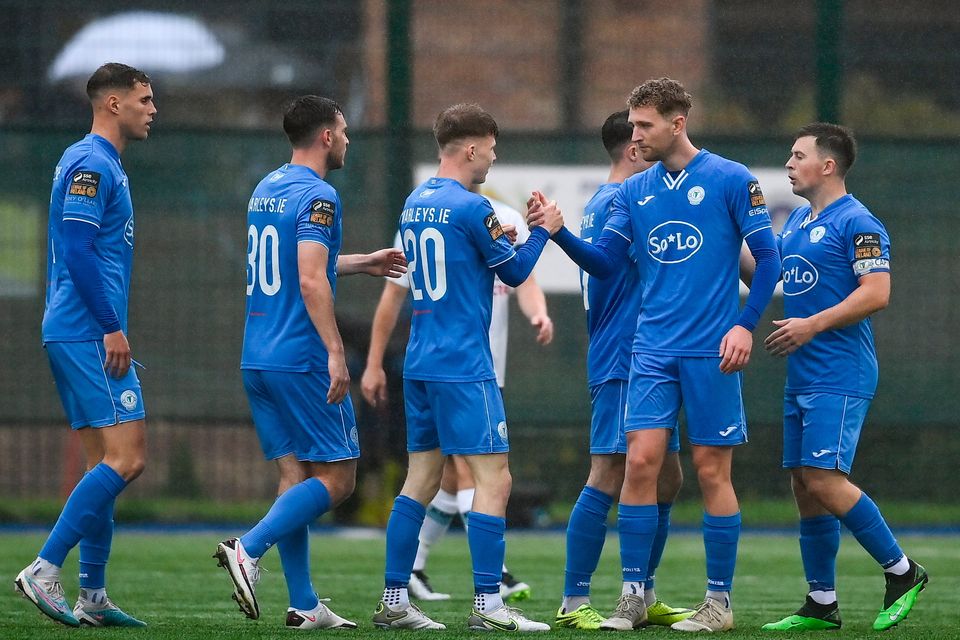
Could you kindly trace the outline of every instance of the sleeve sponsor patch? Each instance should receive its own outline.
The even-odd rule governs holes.
[[[329,200],[321,199],[316,199],[311,202],[309,221],[311,223],[329,227],[333,226],[335,217],[336,207],[335,203]]]
[[[494,212],[490,212],[484,219],[484,225],[488,232],[492,240],[496,240],[503,236],[504,232],[499,220]]]
[[[749,182],[747,186],[748,193],[750,197],[751,208],[765,206],[765,201],[759,182],[754,180]]]
[[[855,234],[853,243],[854,245],[854,260],[861,260],[875,258],[879,258],[882,254],[880,233],[873,232],[871,233],[859,233]]]
[[[90,198],[95,198],[98,192],[101,178],[101,174],[97,172],[83,170],[79,170],[74,173],[71,179],[68,191],[68,195],[82,196]]]

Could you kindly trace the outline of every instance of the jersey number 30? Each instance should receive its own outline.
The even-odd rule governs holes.
[[[258,282],[261,290],[265,295],[273,296],[280,290],[281,284],[279,252],[279,237],[276,227],[269,225],[265,226],[261,233],[254,224],[248,227],[247,282],[246,294],[251,296]]]
[[[423,300],[423,292],[416,285],[416,273],[420,273],[427,294],[431,300],[436,301],[440,299],[445,295],[447,288],[447,282],[445,266],[445,241],[440,231],[431,227],[426,227],[421,233],[418,241],[416,234],[412,229],[406,229],[403,234],[403,244],[408,256],[413,256],[408,262],[408,270],[410,287],[414,300]],[[428,249],[430,244],[433,244],[432,267]]]

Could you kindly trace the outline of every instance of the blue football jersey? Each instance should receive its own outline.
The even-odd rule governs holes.
[[[888,234],[881,222],[850,194],[825,207],[813,221],[809,221],[810,205],[801,207],[792,212],[777,239],[781,249],[785,317],[808,317],[844,301],[858,286],[859,278],[869,273],[889,271],[890,250]],[[867,398],[873,398],[878,378],[878,366],[870,318],[854,324],[819,334],[788,357],[787,393],[827,392]]]
[[[454,179],[432,178],[416,188],[406,200],[398,225],[407,262],[413,312],[403,377],[416,380],[462,382],[490,380],[495,378],[488,334],[491,316],[494,267],[513,258],[515,254],[489,201],[482,196],[470,192]]]
[[[627,380],[629,376],[631,348],[637,324],[642,292],[639,272],[631,246],[630,256],[631,262],[630,267],[619,270],[607,279],[590,278],[589,274],[581,270],[581,286],[587,318],[588,339],[587,372],[588,383],[591,387],[613,379]],[[592,243],[598,239],[609,216],[611,203],[621,183],[606,183],[601,186],[585,207],[580,234],[581,239]]]
[[[95,134],[90,134],[66,149],[55,169],[49,207],[46,302],[42,326],[43,342],[99,340],[103,338],[103,330],[81,298],[61,257],[63,220],[71,220],[91,224],[98,228],[94,246],[108,300],[116,313],[123,331],[127,332],[127,316],[134,241],[134,217],[129,185],[117,151],[109,141]]]
[[[336,264],[342,242],[342,212],[338,192],[311,169],[301,165],[285,164],[265,177],[255,189],[248,203],[247,289],[246,314],[241,368],[282,371],[327,371],[328,352],[310,318],[300,292],[298,260],[298,243],[317,242],[329,250],[326,273],[334,295],[336,291]]]
[[[739,255],[743,238],[772,226],[758,181],[743,165],[702,150],[679,173],[667,172],[661,162],[625,181],[614,198],[606,227],[634,243],[643,280],[643,300],[633,347],[634,352],[678,356],[717,357],[722,337],[735,325],[739,311]]]

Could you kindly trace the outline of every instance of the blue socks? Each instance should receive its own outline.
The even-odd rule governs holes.
[[[834,515],[823,515],[811,518],[801,518],[800,523],[800,536],[799,541],[802,561],[807,582],[811,591],[835,591],[836,560],[840,544],[840,522]]]
[[[298,530],[305,527],[328,510],[330,505],[330,496],[325,486],[316,478],[311,478],[292,487],[278,497],[268,512],[260,522],[239,539],[251,558],[259,558],[274,544]]]
[[[657,503],[658,513],[657,530],[652,545],[648,568],[648,575],[644,585],[645,589],[649,590],[654,588],[655,580],[655,572],[661,561],[669,531],[672,503]]]
[[[569,517],[566,534],[566,558],[564,596],[589,596],[591,578],[597,567],[605,540],[607,529],[607,518],[613,502],[612,497],[590,486],[585,485]]]
[[[653,542],[656,535],[658,522],[658,510],[656,505],[628,505],[620,503],[618,509],[618,522],[623,582],[643,583],[647,577],[649,563]]]
[[[499,594],[499,590],[505,553],[505,543],[504,538],[506,523],[504,518],[471,511],[469,515],[469,525],[467,533],[472,562],[475,592],[479,594]]]
[[[309,527],[304,526],[278,541],[277,546],[283,569],[289,597],[290,607],[304,611],[314,610],[319,602],[311,581],[310,572]]]
[[[85,474],[69,497],[58,520],[39,554],[41,558],[61,568],[69,551],[83,539],[100,530],[102,526],[107,507],[122,491],[128,483],[114,470],[102,462]]]
[[[732,590],[734,571],[736,563],[738,542],[741,528],[741,516],[739,512],[729,516],[714,516],[705,512],[703,518],[703,536],[706,560],[707,590],[717,592],[728,592]]]
[[[386,537],[385,588],[404,588],[408,585],[419,543],[419,533],[425,517],[426,510],[424,506],[407,496],[399,495],[395,500],[387,526]]]
[[[862,493],[860,499],[846,515],[839,519],[850,531],[865,550],[885,569],[893,565],[904,555],[897,542],[875,503],[868,497],[866,493]]]
[[[106,581],[105,574],[112,543],[114,528],[113,511],[114,513],[115,498],[107,504],[102,514],[101,526],[79,541],[79,587],[86,589],[100,589],[105,588]]]

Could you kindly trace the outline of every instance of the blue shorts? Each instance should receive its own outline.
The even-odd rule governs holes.
[[[687,421],[687,434],[689,442],[696,445],[717,446],[739,445],[747,441],[747,429],[741,393],[742,373],[724,374],[719,369],[720,357],[684,357],[634,353],[632,357],[625,424],[625,431],[660,428],[675,429],[681,406],[683,406]]]
[[[862,427],[871,401],[867,399],[830,393],[811,393],[807,394],[787,394],[784,398],[784,439],[783,468],[809,467],[825,469],[838,469],[846,474],[850,473]]]
[[[439,447],[444,455],[475,455],[509,452],[509,446],[506,419],[500,390],[495,380],[476,382],[436,382],[404,379],[404,389],[408,453],[429,451]]]
[[[308,462],[329,462],[359,458],[359,442],[353,405],[349,393],[340,404],[328,404],[326,398],[330,383],[329,374],[323,371],[291,372],[243,369],[242,376],[256,429],[265,458],[270,461],[293,453],[298,460]]]
[[[115,379],[104,370],[105,350],[101,341],[85,341],[81,342],[47,342],[44,346],[48,355],[56,386],[72,429],[111,426],[120,423],[144,419],[145,411],[140,383],[133,365],[123,378]]]
[[[601,383],[590,388],[592,411],[590,443],[590,451],[591,455],[616,454],[626,454],[627,446],[624,425],[628,387],[627,381],[614,379]],[[668,452],[678,452],[680,448],[679,431],[674,424],[668,446]]]

